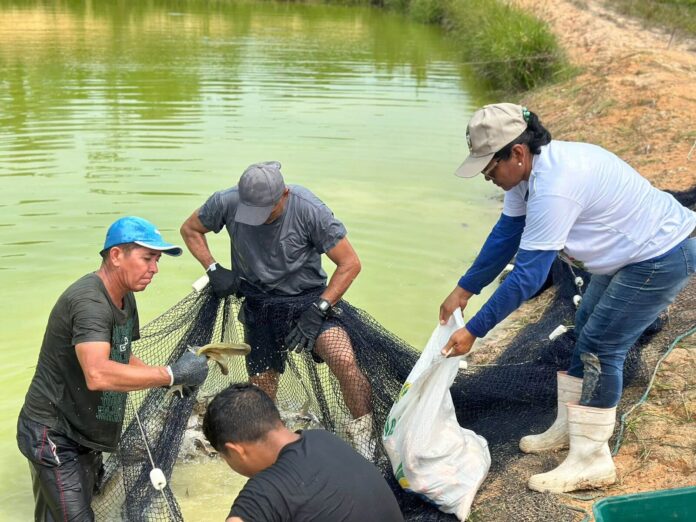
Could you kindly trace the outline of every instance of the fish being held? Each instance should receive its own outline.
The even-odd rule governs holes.
[[[213,360],[220,368],[221,373],[227,376],[229,372],[228,363],[228,358],[232,356],[245,356],[250,353],[251,347],[245,343],[231,343],[219,342],[217,343],[210,343],[201,347],[195,346],[188,346],[188,350],[197,355],[204,355],[209,359]],[[180,397],[184,397],[184,390],[182,385],[174,385],[169,388],[164,397],[178,393]],[[187,390],[187,392],[191,392],[195,390]]]
[[[227,343],[222,342],[206,344],[202,347],[188,347],[198,355],[204,355],[210,359],[214,360],[218,364],[223,375],[227,375],[229,371],[227,363],[227,358],[233,356],[245,356],[250,353],[251,347],[245,343]]]

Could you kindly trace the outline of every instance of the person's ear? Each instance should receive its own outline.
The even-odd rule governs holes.
[[[225,450],[234,454],[239,458],[243,459],[247,456],[247,452],[245,447],[241,444],[230,442],[225,442]]]
[[[124,255],[124,250],[119,246],[114,246],[109,250],[108,255],[111,262],[113,266],[117,268],[120,267],[121,261]]]
[[[527,149],[523,144],[514,144],[511,150],[513,162],[517,164],[524,163],[525,153]]]

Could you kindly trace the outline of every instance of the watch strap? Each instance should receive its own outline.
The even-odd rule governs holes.
[[[320,312],[326,316],[332,310],[332,306],[330,302],[327,300],[323,298],[319,298],[314,304],[320,311]]]

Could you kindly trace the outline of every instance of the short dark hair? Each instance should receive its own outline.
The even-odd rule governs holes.
[[[253,442],[262,440],[268,432],[279,427],[282,423],[279,412],[270,397],[258,387],[252,384],[244,383],[232,385],[217,395],[208,406],[203,421],[203,433],[214,448],[219,452],[223,452],[225,443]]]
[[[495,153],[493,157],[500,160],[506,160],[510,158],[512,153],[512,147],[517,144],[526,144],[533,155],[540,154],[542,146],[547,145],[552,139],[550,132],[542,125],[537,115],[529,110],[527,120],[527,129],[517,138]]]
[[[132,242],[130,243],[125,243],[117,245],[113,245],[113,246],[107,249],[100,251],[100,255],[105,262],[108,258],[108,254],[112,248],[117,247],[124,251],[124,253],[128,254],[137,247],[141,246],[136,243]]]

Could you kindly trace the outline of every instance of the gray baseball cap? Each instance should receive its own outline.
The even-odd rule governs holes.
[[[485,106],[474,113],[467,126],[466,137],[470,154],[455,172],[458,177],[470,178],[479,174],[493,158],[494,154],[521,135],[527,128],[527,122],[524,115],[529,112],[526,108],[516,104],[508,103],[500,103]]]
[[[275,206],[279,201],[286,188],[280,169],[282,165],[276,161],[269,161],[254,164],[248,167],[241,176],[238,184],[239,202],[235,216],[235,221],[244,224],[255,226],[265,223]]]

